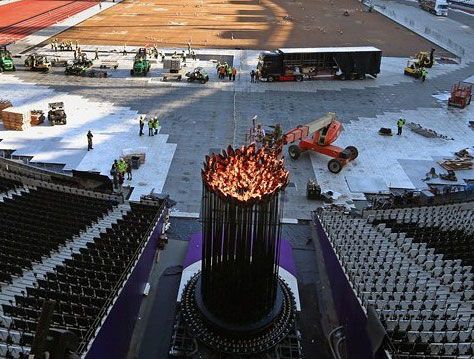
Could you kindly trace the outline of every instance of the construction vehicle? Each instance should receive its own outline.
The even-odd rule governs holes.
[[[435,49],[433,47],[430,52],[418,52],[414,57],[409,59],[406,66],[404,70],[404,75],[411,76],[416,78],[420,78],[422,73],[421,68],[431,68],[434,63],[434,53]]]
[[[380,71],[382,51],[374,47],[330,47],[328,48],[281,48],[274,51],[267,51],[260,53],[257,68],[261,78],[268,82],[281,81],[301,81],[305,79],[319,79],[328,78],[341,80],[352,79],[364,79],[366,75],[370,75],[375,78]]]
[[[83,65],[79,63],[75,62],[74,63],[66,66],[65,73],[67,75],[81,76],[85,76],[87,69],[88,68]]]
[[[57,125],[65,125],[67,121],[66,120],[67,116],[64,110],[64,103],[62,102],[58,102],[54,103],[49,103],[48,105],[49,109],[48,114],[48,120],[49,122],[52,126]]]
[[[15,71],[16,69],[11,54],[7,49],[6,46],[0,46],[0,72],[6,72]]]
[[[324,116],[305,125],[301,125],[284,134],[282,138],[283,144],[291,144],[288,149],[289,156],[295,161],[300,157],[301,153],[308,150],[323,154],[333,158],[328,163],[328,168],[331,173],[339,173],[344,166],[358,157],[358,152],[357,148],[353,146],[349,146],[344,149],[331,144],[339,137],[342,130],[342,125],[337,119],[335,113],[329,113]]]
[[[86,68],[88,68],[92,67],[93,63],[93,61],[88,59],[86,53],[81,53],[77,56],[79,57],[73,62],[75,63]]]
[[[447,16],[448,14],[448,8],[449,8],[448,4],[446,0],[418,0],[419,7],[426,11],[438,16]]]
[[[190,82],[198,81],[202,84],[203,84],[209,81],[209,77],[206,71],[201,67],[197,67],[192,71],[188,72],[184,75],[187,77],[187,81]]]
[[[130,75],[135,76],[146,76],[149,71],[151,66],[150,62],[147,58],[147,53],[146,48],[140,48],[137,53],[135,57],[133,67],[130,71]]]
[[[421,51],[416,54],[414,59],[417,64],[418,67],[430,68],[433,66],[434,62],[434,55],[435,49],[433,48],[429,51],[431,52],[425,51]]]
[[[451,91],[451,95],[448,101],[448,106],[458,107],[460,108],[464,108],[469,105],[472,99],[472,84],[469,84],[460,82],[453,85]]]
[[[47,57],[43,55],[39,55],[35,53],[28,55],[25,61],[25,67],[32,71],[36,71],[47,72],[49,71],[51,67],[51,63],[49,62]]]
[[[420,67],[418,67],[417,62],[416,63],[415,59],[409,59],[407,62],[407,66],[405,67],[404,72],[405,75],[413,77],[417,79],[421,77],[422,73],[422,68]]]

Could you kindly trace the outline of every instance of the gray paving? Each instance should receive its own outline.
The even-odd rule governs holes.
[[[464,79],[474,73],[474,62],[422,83],[414,80],[386,86],[382,83],[377,87],[364,89],[320,90],[316,92],[272,91],[270,84],[255,84],[265,86],[265,91],[254,92],[211,89],[202,86],[188,86],[174,87],[150,85],[146,80],[125,81],[111,78],[104,80],[81,78],[67,78],[58,71],[47,76],[48,86],[54,90],[83,96],[92,100],[112,102],[116,105],[128,107],[139,113],[162,113],[160,133],[169,134],[168,143],[177,143],[177,146],[163,190],[177,202],[176,209],[182,212],[199,212],[201,195],[200,171],[204,157],[210,150],[223,148],[230,144],[239,145],[243,143],[253,115],[257,115],[260,121],[268,125],[278,121],[287,130],[329,111],[335,111],[342,123],[357,122],[359,117],[372,118],[389,112],[398,113],[403,110],[415,110],[419,108],[440,108],[446,105],[432,96],[449,91],[453,83]],[[290,171],[292,185],[287,189],[284,217],[290,218],[309,219],[309,212],[318,204],[307,200],[305,190],[307,180],[315,176],[309,155],[304,154],[298,161],[287,160],[287,166]],[[17,71],[16,76],[29,82],[45,82],[45,74]],[[240,81],[246,81],[244,76]]]

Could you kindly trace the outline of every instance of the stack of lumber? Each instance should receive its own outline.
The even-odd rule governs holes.
[[[2,110],[6,109],[7,108],[12,107],[12,103],[8,100],[6,100],[0,99],[0,120],[2,120]]]
[[[43,111],[39,110],[32,110],[30,113],[30,122],[31,126],[36,126],[44,122],[44,116]]]
[[[27,129],[30,125],[30,118],[21,113],[17,110],[13,108],[9,108],[2,110],[2,119],[5,130],[14,130],[21,131]]]
[[[469,159],[465,158],[466,159],[454,159],[446,160],[438,162],[444,169],[449,170],[456,170],[471,169],[473,164],[473,161]]]

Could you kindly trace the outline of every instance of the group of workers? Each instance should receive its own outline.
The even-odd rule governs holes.
[[[131,160],[126,161],[122,157],[118,160],[114,160],[111,168],[110,173],[113,179],[113,185],[115,190],[122,191],[122,187],[125,179],[125,173],[127,176],[127,180],[132,180],[132,167]]]
[[[59,42],[59,41],[56,37],[51,43],[51,50],[52,48],[55,52],[56,51],[59,49],[61,51],[67,50],[65,51],[71,51],[73,50],[73,46],[72,41],[63,41]],[[76,40],[76,50],[78,46],[77,41]]]
[[[251,73],[250,71],[251,83],[255,83],[259,81],[260,79],[260,74],[259,70],[256,71],[252,69]]]
[[[267,134],[265,130],[261,124],[258,124],[251,129],[250,136],[250,143],[254,143],[259,148],[265,146],[272,147],[282,138],[283,134],[281,125],[277,123],[277,124],[268,126],[272,129],[271,133]]]
[[[145,114],[144,116],[140,116],[139,121],[139,129],[140,127],[139,136],[145,135],[143,131],[144,127],[146,121],[148,125],[148,134],[149,136],[153,136],[158,134],[158,129],[160,124],[157,116],[151,117],[147,120]]]
[[[235,81],[237,73],[237,69],[236,68],[231,66],[226,62],[222,63],[218,63],[216,67],[217,72],[219,79],[224,79],[228,76],[229,81]]]

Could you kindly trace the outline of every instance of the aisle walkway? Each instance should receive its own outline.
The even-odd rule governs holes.
[[[443,47],[452,52],[461,58],[463,62],[470,62],[474,61],[474,29],[448,18],[434,16],[426,11],[393,1],[379,0],[372,0],[375,6],[375,10],[433,42]]]

